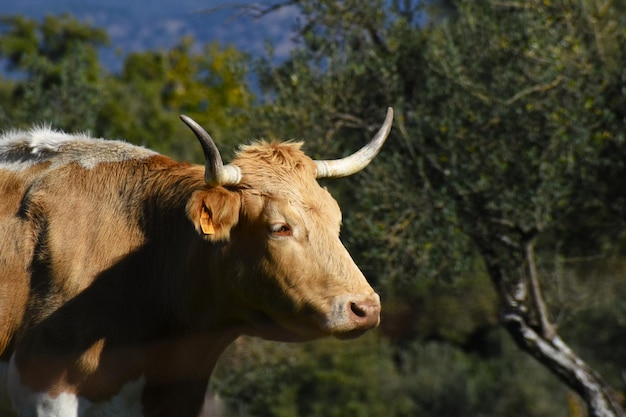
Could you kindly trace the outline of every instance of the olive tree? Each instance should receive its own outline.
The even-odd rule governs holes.
[[[347,235],[352,247],[358,249],[374,279],[391,294],[410,298],[425,277],[451,280],[473,268],[485,268],[499,297],[499,321],[517,343],[582,397],[592,416],[624,416],[624,411],[609,384],[571,349],[559,335],[542,292],[542,272],[537,259],[587,255],[604,255],[619,247],[624,231],[624,148],[626,35],[623,5],[610,1],[500,1],[496,0],[429,2],[411,1],[295,0],[274,4],[267,12],[283,7],[297,7],[300,12],[299,38],[301,45],[284,64],[273,65],[270,59],[259,66],[268,105],[263,108],[265,120],[287,132],[307,132],[307,138],[319,136],[318,149],[349,147],[373,129],[387,104],[396,107],[395,130],[379,161],[355,188],[343,190],[359,203],[348,207],[347,223],[355,219],[368,225]]]

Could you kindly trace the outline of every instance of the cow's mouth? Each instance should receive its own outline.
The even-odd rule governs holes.
[[[246,334],[276,341],[299,342],[311,340],[326,336],[333,336],[338,339],[352,339],[360,336],[367,331],[378,326],[380,319],[380,300],[378,295],[374,293],[364,296],[343,295],[332,299],[325,311],[321,311],[311,306],[302,307],[295,315],[278,315],[259,310],[252,311],[245,317],[249,325]]]
[[[263,338],[269,340],[287,342],[300,342],[307,341],[330,335],[330,333],[324,330],[318,325],[318,321],[312,317],[307,315],[298,320],[294,319],[288,320],[278,320],[266,313],[261,311],[256,311],[246,318],[250,325],[248,329],[245,333],[249,335]]]
[[[360,336],[370,329],[355,329],[346,332],[336,333],[338,334],[333,334],[334,337],[341,340],[347,340],[356,338]]]

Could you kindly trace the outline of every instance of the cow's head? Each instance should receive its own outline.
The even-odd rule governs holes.
[[[213,257],[218,266],[222,289],[238,301],[232,319],[247,323],[247,333],[278,340],[303,340],[329,335],[345,338],[356,336],[378,325],[380,318],[380,300],[339,240],[341,214],[338,205],[326,189],[318,185],[317,179],[344,177],[362,169],[377,155],[391,128],[393,113],[389,108],[384,124],[369,144],[354,154],[343,159],[328,161],[313,160],[300,151],[300,143],[259,143],[242,148],[231,164],[224,166],[218,150],[208,134],[190,118],[182,116],[183,121],[192,129],[202,144],[206,158],[205,175],[206,188],[194,194],[186,209],[197,230],[206,239],[215,243],[220,255]]]

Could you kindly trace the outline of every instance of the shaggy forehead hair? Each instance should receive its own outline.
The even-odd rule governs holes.
[[[311,182],[315,183],[316,169],[314,161],[301,151],[302,143],[298,142],[260,141],[250,145],[242,146],[232,163],[240,167],[242,174],[242,186],[268,191],[280,184],[281,188],[291,184],[298,184],[298,188]]]

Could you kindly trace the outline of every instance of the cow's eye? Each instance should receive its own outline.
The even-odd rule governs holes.
[[[284,223],[275,223],[270,226],[270,231],[271,235],[276,236],[291,236],[292,234],[292,230],[290,226],[288,224]]]

